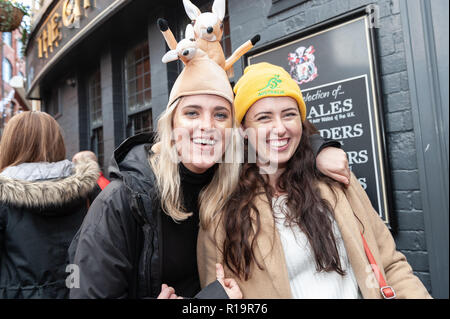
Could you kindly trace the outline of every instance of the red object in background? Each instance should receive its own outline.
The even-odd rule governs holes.
[[[100,172],[100,177],[98,178],[97,183],[101,189],[102,190],[111,182],[106,178],[105,178],[102,172]]]

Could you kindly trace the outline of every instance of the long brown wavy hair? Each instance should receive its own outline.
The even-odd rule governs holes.
[[[6,126],[0,141],[0,172],[10,166],[15,166],[23,163],[38,162],[55,162],[64,160],[66,156],[66,152],[65,145],[60,126],[54,118],[45,112],[33,111],[28,111],[16,115],[11,118]]]
[[[287,164],[286,170],[282,174],[278,180],[277,187],[288,194],[287,205],[288,209],[284,212],[289,225],[297,224],[307,237],[314,253],[317,271],[336,272],[343,276],[345,272],[342,267],[333,231],[332,216],[332,208],[329,202],[321,198],[317,184],[320,180],[333,190],[333,186],[342,187],[338,183],[321,174],[315,167],[315,158],[308,138],[315,129],[306,120],[303,124],[303,133],[298,148]],[[270,203],[275,191],[269,184],[267,175],[261,175],[256,164],[247,162],[248,142],[245,141],[245,163],[242,167],[238,185],[224,208],[221,218],[225,229],[226,235],[223,245],[224,262],[231,271],[238,277],[248,280],[253,261],[260,269],[264,268],[255,257],[254,251],[256,240],[261,230],[260,214],[254,204],[255,198],[261,194],[266,195]],[[256,231],[254,234],[252,224],[256,222]],[[254,218],[250,217],[253,210]]]

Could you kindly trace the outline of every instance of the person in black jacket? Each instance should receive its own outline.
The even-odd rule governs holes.
[[[71,289],[70,298],[156,298],[160,293],[164,278],[174,287],[177,293],[186,297],[193,297],[200,289],[196,267],[195,246],[198,227],[194,218],[179,224],[174,223],[172,219],[162,211],[155,175],[148,162],[148,157],[154,154],[151,150],[153,135],[144,133],[127,139],[115,151],[109,170],[112,181],[99,195],[93,203],[81,227],[70,248],[69,253],[72,257],[72,263],[79,266],[79,288],[75,287]],[[186,250],[192,257],[184,261],[184,267],[187,274],[167,274],[166,256],[177,255],[170,247],[166,249],[164,239],[169,243],[168,233],[172,235],[179,230],[185,241],[180,243],[181,253]],[[190,187],[193,192],[197,192],[211,180],[213,170],[197,175],[189,171],[180,164],[180,174],[184,182],[182,187],[187,191]],[[218,297],[227,298],[225,291],[215,284],[198,296]],[[170,275],[174,278],[185,276],[182,281],[170,280]],[[194,209],[194,200],[186,206]],[[194,198],[189,196],[188,201]]]
[[[217,265],[217,279],[200,291],[196,254],[197,238],[202,212],[213,205],[219,207],[224,203],[236,185],[239,172],[239,162],[235,160],[227,161],[225,155],[234,153],[236,133],[233,109],[233,93],[226,74],[216,63],[206,57],[197,59],[194,64],[188,63],[173,85],[167,109],[158,119],[158,131],[156,135],[142,134],[127,139],[115,151],[109,171],[111,182],[94,201],[80,229],[69,248],[70,259],[73,267],[79,270],[74,273],[70,298],[175,298],[179,296],[191,298],[241,298],[241,292],[233,279],[223,278],[222,265]],[[318,152],[326,143],[316,135],[314,144]]]
[[[75,165],[65,159],[65,147],[58,123],[48,114],[41,112],[24,112],[13,117],[6,126],[0,144],[0,298],[68,298],[69,290],[66,286],[66,268],[68,261],[67,250],[73,237],[79,228],[88,209],[88,198],[94,190],[100,169],[95,161],[81,160]]]

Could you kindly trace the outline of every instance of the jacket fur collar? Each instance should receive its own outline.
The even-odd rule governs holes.
[[[87,197],[95,188],[100,171],[98,163],[91,160],[80,160],[74,167],[74,173],[66,178],[37,181],[32,182],[0,176],[0,203],[4,203],[10,205],[30,208],[39,207],[58,206],[66,204],[76,199]]]

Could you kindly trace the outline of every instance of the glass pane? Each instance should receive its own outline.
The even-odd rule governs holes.
[[[143,115],[142,119],[143,121],[143,128],[149,128],[150,126],[150,114],[147,112],[146,111]]]
[[[126,65],[127,69],[128,68],[133,65],[133,64],[135,60],[133,55],[131,54],[134,52],[129,52],[126,56],[126,61],[125,59]]]
[[[139,47],[135,49],[134,54],[134,62],[139,60],[140,58],[141,60],[142,54],[140,49]]]
[[[136,97],[136,102],[137,106],[141,106],[144,105],[144,97],[143,93],[138,93]]]
[[[145,57],[148,57],[149,55],[149,49],[148,42],[145,42],[143,45],[143,55],[141,56]]]
[[[150,102],[151,94],[145,91],[151,87],[150,76],[150,67],[148,41],[140,44],[128,52],[128,56],[132,56],[134,59],[127,59],[127,78],[128,110],[131,111]],[[133,122],[133,125],[140,125],[137,123]]]
[[[139,92],[143,91],[144,88],[143,79],[142,77],[138,77],[136,81],[137,88],[137,92]]]
[[[3,32],[2,35],[4,43],[8,44],[11,48],[12,46],[12,36],[11,32]]]
[[[136,94],[132,94],[134,95],[130,95],[128,98],[128,104],[131,105],[135,105],[136,103]]]
[[[131,80],[135,78],[136,77],[136,73],[135,66],[133,63],[131,66],[130,64],[128,68],[127,69],[127,80]]]
[[[94,102],[94,120],[95,124],[98,124],[102,122],[102,114],[101,105],[101,101],[102,100],[98,99]]]
[[[146,90],[145,93],[145,104],[147,104],[151,102],[151,90]]]
[[[97,156],[99,165],[101,169],[103,169],[104,155],[103,133],[103,129],[104,128],[100,127],[93,130],[92,135],[91,146],[91,150],[95,152]]]
[[[151,87],[150,74],[151,73],[149,73],[145,75],[144,80],[144,89],[149,89]]]
[[[135,135],[144,132],[151,132],[152,130],[152,111],[150,108],[149,110],[136,114],[130,117],[130,121],[132,124],[132,134]]]
[[[128,100],[128,104],[130,109],[133,109],[136,104],[136,96],[134,95],[130,95],[132,96],[129,96]]]
[[[131,95],[136,93],[136,82],[134,79],[130,81],[128,81],[128,94]]]
[[[102,111],[101,88],[101,79],[100,74],[101,76],[99,66],[96,71],[92,74],[88,81],[88,89],[89,97],[88,95],[89,107],[91,116],[90,120],[91,124],[91,127],[101,125],[102,121]]]
[[[141,61],[140,63],[136,65],[136,77],[139,77],[143,75],[144,71],[144,65]]]
[[[136,115],[134,119],[133,118],[135,133],[136,131],[135,135],[136,134],[140,133],[141,129],[141,127],[139,115]]]

